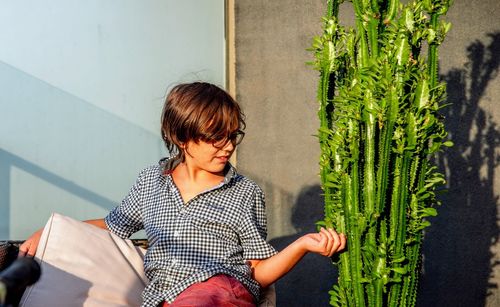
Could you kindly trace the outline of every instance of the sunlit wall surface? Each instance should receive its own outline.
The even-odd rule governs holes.
[[[166,154],[159,132],[160,113],[166,91],[175,83],[203,79],[223,86],[225,77],[224,0],[167,0],[105,0],[81,1],[67,0],[33,1],[1,1],[0,7],[0,239],[24,239],[31,233],[44,225],[51,212],[58,212],[78,219],[101,218],[125,196],[142,168],[155,163]]]

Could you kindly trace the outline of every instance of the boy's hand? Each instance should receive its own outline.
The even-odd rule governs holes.
[[[326,229],[322,228],[318,233],[313,233],[307,234],[300,238],[303,247],[306,251],[320,254],[324,256],[331,257],[334,253],[342,251],[346,245],[346,238],[344,234],[338,234],[335,230],[331,228]]]
[[[19,252],[18,257],[31,256],[33,257],[35,255],[43,230],[43,228],[42,228],[31,235],[19,248]]]
[[[249,260],[250,265],[252,272],[252,276],[262,287],[266,287],[280,278],[292,269],[306,253],[311,252],[317,253],[331,258],[334,253],[342,251],[346,245],[346,237],[343,233],[339,235],[333,228],[326,229],[322,228],[318,233],[310,233],[300,237],[281,251],[271,257],[264,259],[259,259]]]

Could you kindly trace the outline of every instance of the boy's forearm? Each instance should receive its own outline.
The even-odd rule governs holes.
[[[96,226],[105,230],[108,230],[108,228],[104,220],[105,219],[95,219],[91,220],[86,220],[83,222]]]
[[[254,279],[261,284],[263,288],[273,283],[291,270],[301,259],[307,252],[313,252],[324,256],[331,257],[334,253],[344,250],[346,243],[346,238],[344,234],[338,234],[333,228],[321,228],[319,232],[307,234],[302,236],[287,247],[282,251],[274,256],[264,260],[251,260],[253,275]]]
[[[269,286],[287,273],[300,261],[307,252],[300,243],[300,239],[298,239],[280,252],[269,258],[261,260],[257,260],[255,265],[253,268],[253,278],[263,287]]]

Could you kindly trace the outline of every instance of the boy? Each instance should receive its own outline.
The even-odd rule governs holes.
[[[329,257],[345,248],[345,235],[336,233],[333,229],[322,229],[317,233],[304,235],[278,253],[266,241],[266,222],[264,198],[262,191],[253,181],[237,173],[228,161],[244,135],[243,130],[245,125],[240,107],[226,91],[208,83],[196,82],[175,86],[167,97],[162,114],[162,136],[172,157],[160,160],[159,164],[143,170],[126,198],[103,219],[85,221],[125,238],[143,228],[148,236],[149,247],[144,260],[145,273],[150,282],[143,292],[143,306],[254,306],[262,287],[267,287],[285,274],[308,252],[314,252]],[[20,253],[34,255],[42,231],[37,231],[20,248]]]

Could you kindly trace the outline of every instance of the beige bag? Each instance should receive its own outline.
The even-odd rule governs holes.
[[[130,240],[125,240],[105,230],[58,214],[53,214],[45,226],[36,255],[41,263],[42,274],[40,280],[35,284],[27,289],[21,300],[21,306],[28,307],[43,307],[47,306],[56,307],[74,307],[87,306],[91,307],[132,306],[138,306],[142,303],[141,294],[147,282],[143,269],[144,249],[134,246]],[[264,290],[258,307],[274,307],[276,303],[275,290],[273,285]]]

